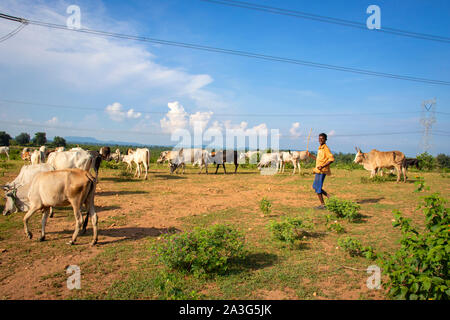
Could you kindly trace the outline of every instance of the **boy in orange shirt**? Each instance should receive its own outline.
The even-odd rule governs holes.
[[[318,149],[317,157],[308,152],[308,156],[316,160],[316,165],[313,171],[315,174],[315,179],[313,184],[313,188],[317,194],[321,204],[321,205],[315,208],[319,209],[325,209],[325,205],[323,197],[324,194],[328,199],[329,197],[328,193],[323,189],[322,190],[324,180],[327,174],[331,175],[330,164],[334,162],[334,158],[330,150],[326,144],[327,136],[324,132],[319,135],[319,143],[320,145]]]

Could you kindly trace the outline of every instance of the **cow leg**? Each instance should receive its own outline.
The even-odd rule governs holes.
[[[406,183],[407,177],[406,173],[407,171],[405,167],[402,167],[401,169],[403,173],[404,179],[404,183]]]
[[[26,214],[23,219],[24,225],[24,231],[26,235],[29,239],[32,239],[32,234],[28,229],[28,221],[33,214],[40,209],[32,206],[29,211]]]
[[[44,241],[45,239],[45,229],[47,220],[50,212],[50,208],[44,208],[42,217],[41,226],[41,234],[40,241]]]
[[[226,170],[225,163],[222,164],[224,170],[224,174],[226,174]]]
[[[238,163],[235,163],[235,169],[234,174],[236,174],[237,173],[237,169],[239,165]]]
[[[148,168],[147,163],[144,162],[143,165],[145,169],[145,178],[143,179],[147,180],[148,172]]]
[[[53,218],[54,213],[53,208],[54,207],[50,207],[49,211],[50,209],[50,218]]]
[[[221,165],[219,163],[218,165],[217,163],[216,168],[215,174],[217,174],[219,166]]]
[[[74,213],[75,221],[76,221],[75,230],[72,236],[72,239],[68,244],[74,245],[80,230],[80,226],[82,226],[83,222],[82,216],[81,214],[80,205],[76,204],[72,204]]]

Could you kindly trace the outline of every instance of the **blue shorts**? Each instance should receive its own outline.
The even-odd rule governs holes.
[[[326,174],[315,174],[315,180],[314,178],[313,188],[317,194],[323,193],[322,192],[322,188],[324,180],[326,176]]]

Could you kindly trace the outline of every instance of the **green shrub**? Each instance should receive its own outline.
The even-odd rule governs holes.
[[[282,222],[272,221],[268,227],[271,232],[273,237],[278,240],[289,243],[290,244],[294,244],[296,240],[300,240],[308,233],[303,229],[311,229],[312,225],[308,223],[305,223],[301,220],[297,218],[285,218]]]
[[[238,231],[228,226],[222,225],[215,225],[206,229],[196,228],[192,231],[180,234],[166,235],[163,238],[163,243],[156,247],[158,257],[164,264],[170,268],[182,271],[192,272],[197,276],[208,274],[224,274],[228,269],[232,259],[242,258],[245,256],[244,243],[244,236]]]
[[[417,158],[419,161],[419,166],[420,170],[425,170],[429,171],[433,170],[436,166],[436,161],[434,157],[426,152],[423,153],[417,156]]]
[[[345,218],[352,222],[357,221],[361,219],[361,214],[359,213],[360,205],[349,200],[341,200],[335,197],[330,198],[325,200],[325,205],[326,209],[332,212],[339,218]]]
[[[361,183],[365,184],[372,183],[382,183],[387,182],[396,181],[397,177],[396,175],[392,174],[389,173],[382,176],[376,175],[373,177],[372,178],[368,177],[361,177]]]
[[[342,238],[338,240],[338,246],[339,246],[345,249],[352,257],[359,256],[367,258],[372,260],[376,259],[376,254],[371,246],[362,246],[362,245],[359,240],[349,237],[345,237],[347,238]]]
[[[401,230],[402,236],[400,241],[401,247],[393,254],[388,254],[380,260],[384,272],[388,277],[386,285],[389,289],[389,295],[398,299],[423,300],[427,299],[440,300],[448,300],[450,296],[449,261],[450,250],[449,239],[450,220],[446,206],[446,201],[436,193],[424,198],[418,209],[422,209],[425,216],[426,224],[424,232],[419,232],[418,228],[411,225],[411,219],[404,218],[399,211],[394,211],[395,219],[393,226]]]
[[[266,199],[266,197],[262,197],[264,198],[260,201],[260,208],[263,214],[266,215],[270,214],[271,210],[272,204],[270,200]]]
[[[450,167],[450,156],[443,154],[439,154],[438,156],[437,154],[436,160],[438,167],[442,169],[449,169]]]

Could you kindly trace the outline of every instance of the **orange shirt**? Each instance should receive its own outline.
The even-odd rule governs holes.
[[[322,144],[324,145],[319,146],[317,155],[316,160],[316,166],[313,170],[314,173],[319,173],[326,174],[330,175],[331,173],[330,166],[323,167],[320,171],[317,167],[322,166],[324,165],[328,162],[330,161],[334,161],[334,158],[330,150],[326,144]]]

